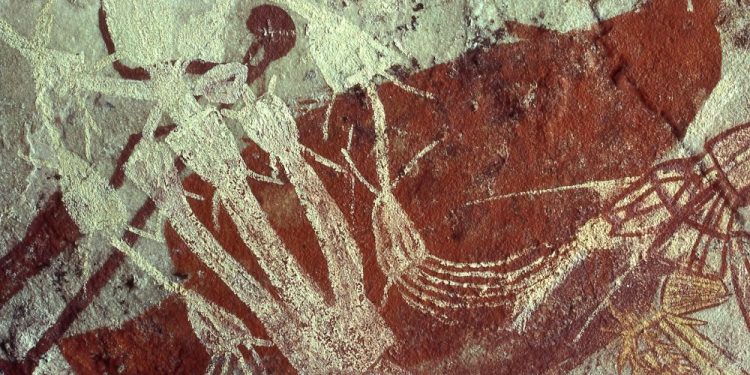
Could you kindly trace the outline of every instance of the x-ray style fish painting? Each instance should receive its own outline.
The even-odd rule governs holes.
[[[750,370],[750,37],[750,3],[745,0],[400,0],[6,0],[0,2],[0,210],[0,374],[747,374]]]

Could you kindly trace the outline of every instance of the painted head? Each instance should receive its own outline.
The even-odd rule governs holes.
[[[253,8],[246,21],[246,28],[257,38],[256,42],[263,47],[264,55],[264,60],[276,60],[286,55],[294,46],[296,42],[296,31],[294,22],[290,16],[286,11],[279,7],[271,5],[263,5]]]

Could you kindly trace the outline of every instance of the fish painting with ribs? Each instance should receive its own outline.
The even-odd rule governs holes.
[[[742,337],[750,332],[750,237],[744,216],[750,192],[750,126],[739,120],[685,155],[683,144],[700,111],[714,110],[709,97],[727,75],[721,61],[739,61],[741,42],[727,31],[748,8],[743,2],[650,0],[617,7],[606,1],[551,6],[472,1],[398,4],[394,13],[378,2],[252,1],[231,0],[197,3],[102,0],[91,3],[97,22],[90,26],[101,41],[104,58],[92,65],[80,55],[55,51],[48,42],[63,2],[51,0],[43,7],[32,38],[0,20],[1,41],[32,68],[37,121],[33,149],[13,156],[59,177],[58,192],[48,197],[23,238],[0,257],[0,372],[6,374],[64,371],[87,374],[110,373],[516,373],[746,373],[748,362],[710,314],[737,308]],[[120,323],[85,323],[116,276],[124,272],[163,295]],[[125,119],[135,130],[111,164],[95,160],[96,140],[111,131],[85,98],[95,94],[139,103]],[[38,290],[56,294],[50,263],[80,255],[82,271],[64,276],[77,280],[59,301],[40,308]],[[452,38],[466,38],[458,52],[437,53]],[[315,98],[295,98],[294,90],[305,85],[314,86]],[[492,30],[491,37],[463,35],[479,26]],[[388,32],[389,15],[409,21]],[[81,126],[83,153],[76,153],[76,127]],[[467,24],[451,35],[446,19]],[[83,246],[87,238],[99,238],[103,248]],[[144,249],[164,251],[162,265]],[[227,34],[248,43],[234,51],[238,42],[221,39]],[[432,50],[430,59],[417,58],[421,48]]]

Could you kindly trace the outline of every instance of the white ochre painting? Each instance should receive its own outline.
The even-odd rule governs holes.
[[[750,367],[750,7],[745,0],[0,0],[0,374],[748,374]]]

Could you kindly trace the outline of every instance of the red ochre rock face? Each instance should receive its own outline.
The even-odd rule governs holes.
[[[679,142],[692,118],[719,79],[721,60],[719,36],[714,26],[719,1],[696,2],[694,12],[688,12],[683,1],[660,0],[647,3],[640,11],[604,21],[590,30],[562,34],[517,24],[507,25],[508,32],[521,39],[516,43],[484,46],[454,60],[404,77],[404,83],[434,94],[435,100],[416,96],[386,82],[377,88],[385,108],[390,142],[390,174],[397,177],[417,152],[435,140],[439,143],[393,191],[415,224],[431,253],[453,261],[490,261],[512,257],[524,249],[532,250],[506,266],[509,272],[551,252],[571,240],[580,225],[599,214],[605,204],[594,191],[576,189],[469,204],[492,196],[642,175],[665,152]],[[423,363],[437,363],[460,354],[470,337],[480,337],[484,347],[511,347],[503,358],[487,358],[485,363],[458,365],[457,371],[496,373],[538,373],[565,361],[576,363],[602,342],[580,343],[576,349],[568,343],[576,298],[610,279],[614,260],[603,256],[585,270],[570,276],[581,283],[568,282],[559,299],[541,310],[549,318],[534,332],[524,335],[509,334],[501,328],[509,323],[509,309],[503,307],[456,315],[459,324],[449,327],[408,307],[395,290],[382,311],[398,342],[387,355],[399,365],[418,370]],[[61,351],[76,371],[88,375],[125,368],[127,373],[201,373],[210,359],[194,336],[184,309],[176,299],[169,299],[119,328],[103,329],[60,340]],[[326,108],[311,111],[297,119],[302,143],[322,155],[345,166],[340,150],[346,147],[353,126],[351,155],[367,180],[377,186],[374,165],[374,129],[369,99],[362,93],[354,90],[336,97],[330,119],[330,136],[324,141],[321,128]],[[292,187],[251,182],[253,191],[288,248],[324,290],[329,291],[326,266],[313,231]],[[373,195],[362,184],[309,159],[348,221],[364,256],[366,290],[371,301],[379,303],[386,280],[376,264],[371,218]],[[185,285],[237,315],[258,337],[269,337],[258,320],[187,247],[169,226],[165,231],[176,274],[186,279]],[[221,209],[218,228],[212,223],[210,204],[214,189],[194,174],[184,180],[185,189],[205,197],[204,201],[190,200],[194,212],[233,257],[271,289],[256,260],[242,242],[225,210]],[[272,348],[259,348],[270,373],[295,373],[282,354]],[[268,155],[251,143],[242,153],[249,168],[267,175]]]
[[[118,329],[104,329],[70,339],[64,339],[61,348],[73,369],[80,374],[92,374],[117,373],[124,368],[131,374],[184,374],[195,373],[197,369],[204,368],[210,358],[200,342],[192,332],[184,304],[178,298],[170,297],[159,305],[143,313],[137,320],[129,321]]]

